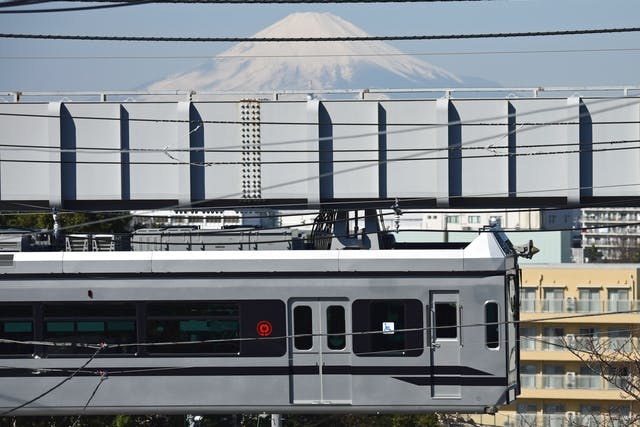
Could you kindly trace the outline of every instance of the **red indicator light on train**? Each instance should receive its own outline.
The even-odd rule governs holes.
[[[258,322],[256,328],[258,335],[263,336],[261,337],[266,337],[271,335],[273,330],[272,325],[269,321],[263,320]]]

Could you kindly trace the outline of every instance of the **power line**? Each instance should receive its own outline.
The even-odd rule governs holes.
[[[136,1],[120,2],[113,4],[86,6],[55,8],[18,9],[14,9],[8,10],[0,9],[0,14],[22,14],[45,13],[65,12],[94,10],[103,9],[107,9],[140,5],[150,3],[150,1],[142,0]],[[59,0],[44,0],[42,1],[35,1],[34,4],[51,2]],[[8,7],[7,5],[2,7]]]
[[[40,55],[18,56],[0,56],[0,60],[119,60],[153,60],[168,59],[183,60],[206,59],[220,61],[238,59],[287,59],[310,58],[357,57],[395,57],[418,56],[451,56],[474,55],[545,54],[568,53],[597,53],[620,52],[638,52],[640,48],[586,48],[584,49],[553,49],[486,51],[444,51],[404,53],[383,53],[337,54],[328,53],[324,54],[308,54],[290,55],[286,54],[266,55],[143,55],[79,55],[75,56],[65,55]]]
[[[55,385],[39,395],[28,401],[22,404],[4,412],[0,414],[0,416],[5,416],[10,414],[38,400],[54,391],[65,383],[69,381],[79,373],[83,369],[90,364],[102,349],[104,347],[99,347],[84,364],[73,372],[67,377],[62,380]]]
[[[381,164],[379,159],[367,159],[363,158],[355,159],[309,160],[276,160],[270,161],[264,160],[256,161],[248,160],[226,161],[206,161],[202,162],[182,161],[175,157],[169,155],[170,150],[157,150],[156,153],[165,153],[170,157],[170,161],[126,161],[127,165],[145,165],[162,166],[173,165],[177,166],[186,165],[205,167],[229,165],[263,165],[326,164],[367,163]],[[384,164],[390,164],[401,162],[407,162],[451,160],[486,159],[506,157],[514,158],[523,157],[551,156],[556,155],[588,153],[597,153],[632,150],[639,150],[640,146],[627,146],[623,147],[613,147],[601,148],[546,151],[523,153],[500,153],[469,155],[448,155],[436,157],[416,157],[392,159],[385,159]],[[79,164],[102,165],[119,165],[123,163],[119,160],[114,161],[98,160],[64,160],[14,159],[3,159],[2,163],[52,164]],[[625,144],[640,141],[640,140],[623,140],[602,142],[600,144]],[[402,150],[413,152],[418,151],[427,152],[432,150],[439,151],[438,149],[424,149],[417,148]],[[477,149],[488,150],[495,150],[495,148],[480,147]],[[463,148],[449,148],[448,151],[455,151]],[[197,149],[193,151],[208,152]],[[340,154],[340,150],[332,153]],[[67,155],[68,152],[61,152]]]
[[[132,36],[79,35],[30,34],[10,33],[0,33],[0,38],[21,39],[67,40],[86,41],[121,41],[144,42],[187,42],[228,43],[235,42],[270,43],[279,42],[283,43],[296,42],[351,42],[374,41],[412,41],[435,40],[472,39],[507,38],[540,37],[578,35],[608,34],[621,33],[640,32],[640,27],[585,29],[549,31],[523,32],[488,33],[429,35],[416,35],[366,36],[340,36],[318,37],[168,37]]]

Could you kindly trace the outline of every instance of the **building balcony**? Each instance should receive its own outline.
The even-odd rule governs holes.
[[[511,415],[503,422],[503,427],[606,427],[628,427],[630,424],[630,417],[605,414],[582,414],[574,412],[565,412],[563,413],[552,414],[520,413]]]
[[[569,351],[570,348],[579,351],[587,351],[633,353],[640,351],[640,339],[636,337],[597,337],[577,336],[573,334],[567,334],[563,336],[521,336],[521,344],[520,349],[524,352],[534,351],[553,352]]]
[[[521,385],[523,389],[543,389],[582,390],[610,390],[623,391],[627,385],[629,380],[625,377],[621,377],[617,379],[612,383],[597,375],[580,375],[572,372],[569,372],[563,375],[531,374],[521,374]]]
[[[640,301],[622,300],[608,300],[604,301],[598,300],[584,300],[573,298],[568,298],[564,299],[549,299],[545,300],[531,299],[521,299],[520,304],[520,313],[611,313],[632,311],[640,309]]]

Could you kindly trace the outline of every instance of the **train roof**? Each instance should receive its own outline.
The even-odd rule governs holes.
[[[509,269],[515,254],[505,235],[500,232],[483,232],[465,247],[460,249],[380,250],[326,250],[274,251],[221,251],[87,252],[42,252],[32,253],[24,252],[0,254],[0,274],[75,274],[118,273],[274,273],[337,272],[381,272],[392,271],[415,272],[488,271]]]

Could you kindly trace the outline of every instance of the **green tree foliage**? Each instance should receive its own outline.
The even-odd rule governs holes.
[[[168,427],[183,427],[187,426],[185,416],[177,415],[168,416],[160,415],[119,415],[117,416],[95,416],[35,417],[0,417],[0,426],[23,427]],[[348,414],[344,415],[283,415],[283,427],[441,427],[436,414],[384,415]],[[270,427],[270,416],[245,415],[207,415],[198,423],[199,427]]]
[[[127,212],[117,213],[68,213],[62,212],[58,214],[61,229],[68,233],[123,233],[130,231],[130,218]],[[53,215],[50,213],[11,213],[0,215],[0,228],[20,228],[40,230],[45,229],[49,230],[53,229]]]

